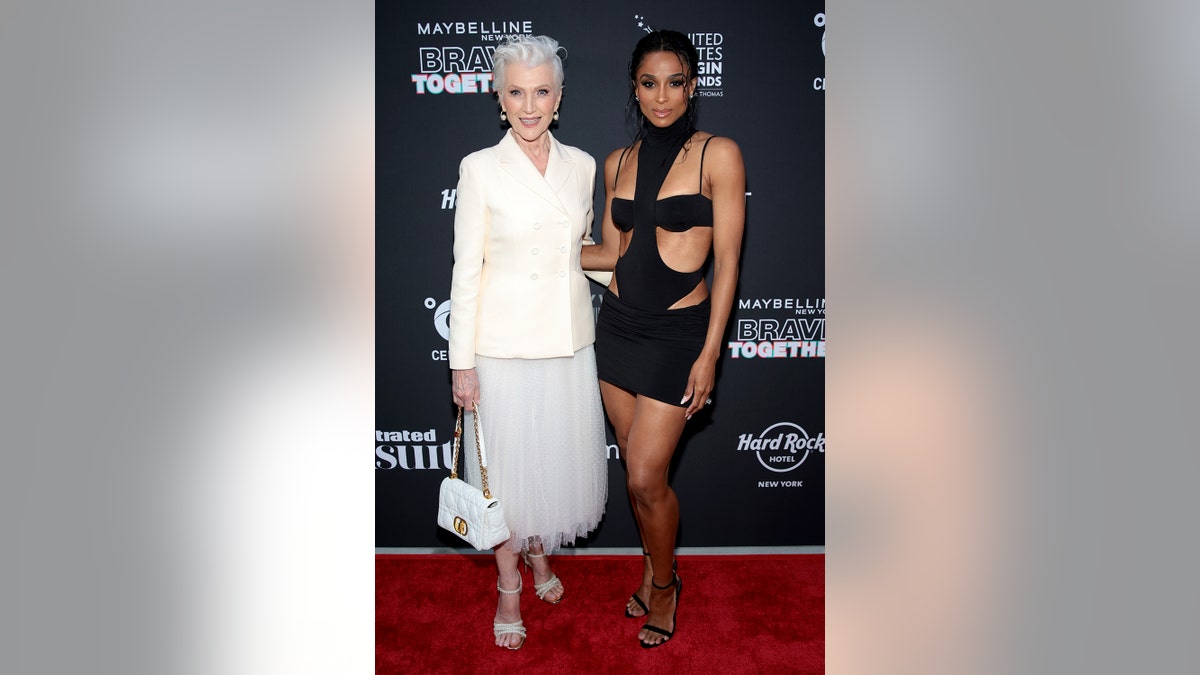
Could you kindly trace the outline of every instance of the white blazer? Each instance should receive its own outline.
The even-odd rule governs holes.
[[[451,369],[474,369],[476,355],[501,358],[547,358],[568,356],[594,342],[595,328],[589,282],[580,265],[581,245],[590,244],[595,184],[595,159],[581,150],[560,143],[547,131],[551,146],[545,175],[540,174],[508,131],[497,145],[470,154],[461,161],[456,197],[449,339],[449,365]]]

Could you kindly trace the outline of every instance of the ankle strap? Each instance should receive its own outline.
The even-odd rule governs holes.
[[[651,579],[652,587],[659,590],[665,590],[670,588],[676,585],[678,581],[678,575],[673,575],[672,581],[665,585],[659,585]]]
[[[507,590],[502,588],[498,578],[497,585],[497,589],[500,593],[507,594],[519,594],[523,589],[523,579],[519,578],[519,582],[517,588],[513,590]]]

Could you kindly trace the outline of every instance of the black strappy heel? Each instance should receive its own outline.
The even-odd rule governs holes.
[[[646,616],[649,612],[648,606],[638,596],[636,590],[630,598],[636,605],[642,609],[643,614],[639,615],[635,615],[631,613],[628,607],[628,602],[625,610],[625,618],[640,618]],[[678,561],[676,558],[673,562],[673,576],[677,571]],[[643,551],[643,556],[647,556],[651,555],[647,551]]]
[[[648,607],[638,596],[636,591],[631,595],[631,599],[636,605],[642,609],[643,613],[642,615],[635,615],[631,613],[627,603],[625,610],[625,617],[630,618],[639,618],[648,614]],[[646,557],[650,555],[647,551],[643,550],[643,556]]]
[[[673,573],[673,581],[666,585],[660,586],[652,581],[652,585],[654,589],[665,590],[675,586],[675,606],[672,617],[672,624],[677,628],[676,618],[680,593],[681,595],[682,582],[678,574]],[[673,635],[674,630],[669,631],[647,623],[642,626],[642,629],[649,630],[664,636],[668,639],[653,644],[638,640],[643,648],[653,648],[659,646],[668,642]]]

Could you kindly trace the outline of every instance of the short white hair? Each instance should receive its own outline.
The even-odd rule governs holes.
[[[504,88],[506,69],[509,64],[515,63],[534,68],[544,65],[551,65],[555,87],[561,91],[563,85],[564,77],[562,60],[559,55],[559,50],[565,51],[555,39],[544,36],[519,36],[508,39],[496,48],[493,57],[493,71],[494,89],[499,92]]]

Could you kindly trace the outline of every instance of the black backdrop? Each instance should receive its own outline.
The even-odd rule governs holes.
[[[735,139],[743,151],[747,174],[747,217],[739,287],[711,407],[691,420],[673,465],[672,482],[681,502],[680,547],[824,545],[824,3],[726,2],[707,0],[683,4],[658,1],[541,4],[524,9],[473,0],[432,8],[432,3],[390,3],[377,8],[377,365],[375,442],[377,547],[460,547],[460,541],[435,527],[437,488],[446,471],[454,422],[445,339],[452,256],[453,201],[459,160],[471,151],[497,143],[503,133],[490,83],[490,51],[504,34],[547,34],[567,48],[565,90],[555,137],[597,158],[596,227],[603,212],[602,166],[608,152],[630,141],[623,119],[629,53],[647,27],[673,29],[692,35],[702,57],[699,128]],[[623,483],[625,475],[609,430],[610,500],[602,526],[581,547],[633,547],[639,545]],[[593,283],[593,303],[598,308],[603,289]]]

